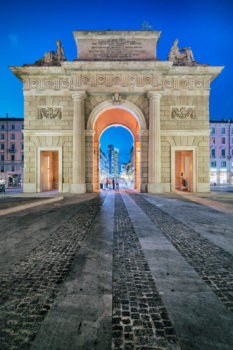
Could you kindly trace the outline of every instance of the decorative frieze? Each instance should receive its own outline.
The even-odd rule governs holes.
[[[195,106],[172,106],[171,109],[171,119],[179,119],[183,120],[184,119],[196,119],[196,111]]]
[[[210,80],[206,78],[197,78],[199,79],[185,78],[180,79],[178,78],[165,78],[163,81],[163,88],[166,89],[177,89],[175,90],[183,89],[187,90],[200,89],[209,89],[210,84]]]
[[[38,107],[38,119],[44,119],[61,120],[63,117],[63,112],[61,107],[47,106],[40,107],[42,106]]]
[[[75,73],[75,76],[65,78],[65,77],[45,79],[43,78],[24,79],[24,90],[37,89],[41,90],[50,89],[55,90],[85,89],[85,90],[91,87],[128,87],[132,86],[139,87],[146,87],[155,89],[184,89],[188,90],[199,89],[208,89],[210,84],[210,80],[206,78],[181,78],[167,77],[162,80],[160,75],[157,73],[142,73],[138,72],[124,73],[105,73],[100,72],[96,73],[85,72]]]

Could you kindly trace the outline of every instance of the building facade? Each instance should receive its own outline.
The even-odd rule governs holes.
[[[233,120],[228,121],[210,121],[210,128],[211,132],[210,137],[210,183],[219,185],[226,184],[233,185]]]
[[[109,166],[109,176],[114,177],[118,176],[119,174],[119,149],[118,149],[112,145],[108,145],[107,154]]]
[[[4,118],[0,118],[0,179],[4,180],[6,188],[18,187],[22,187],[23,179],[24,157],[24,152],[23,127],[24,122],[23,118],[9,118],[8,116]]]
[[[162,61],[157,58],[157,45],[161,32],[150,31],[78,31],[72,32],[77,46],[78,57],[72,61],[67,61],[60,40],[56,51],[47,52],[42,58],[32,64],[10,67],[13,73],[23,82],[25,119],[24,130],[25,156],[24,163],[24,192],[38,192],[57,188],[61,192],[85,193],[99,190],[99,153],[100,136],[105,129],[113,125],[122,125],[130,131],[134,138],[134,186],[138,191],[154,193],[174,191],[181,188],[182,178],[186,179],[190,191],[206,192],[210,190],[209,171],[209,97],[211,81],[217,77],[223,67],[209,66],[195,61],[191,50],[178,48],[178,40],[174,41],[166,61]]]
[[[102,185],[106,182],[106,178],[110,177],[109,176],[109,163],[107,158],[104,152],[100,149],[99,164],[99,170],[100,184],[102,184]]]

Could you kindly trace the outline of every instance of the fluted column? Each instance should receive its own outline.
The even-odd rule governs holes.
[[[73,171],[72,176],[73,174],[73,179],[71,187],[71,193],[86,193],[85,174],[85,143],[84,120],[84,101],[86,94],[84,91],[79,91],[72,94],[74,106],[73,107]]]
[[[160,128],[160,101],[161,95],[156,92],[152,91],[148,93],[149,103],[149,158],[148,163],[149,171],[148,178],[149,176],[148,187],[148,193],[157,193],[162,192],[161,179],[161,151]]]

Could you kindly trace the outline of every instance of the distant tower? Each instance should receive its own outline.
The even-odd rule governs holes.
[[[115,148],[114,145],[108,145],[107,154],[109,165],[109,175],[112,176],[117,176],[119,173],[119,149]]]

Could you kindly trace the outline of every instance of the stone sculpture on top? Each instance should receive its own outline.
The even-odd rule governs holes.
[[[62,61],[66,61],[66,59],[63,47],[62,46],[62,42],[59,40],[57,40],[56,43],[57,47],[56,51],[49,51],[45,53],[43,57],[34,63],[33,65],[40,66],[60,66]]]
[[[188,66],[193,66],[198,65],[198,61],[197,63],[194,58],[193,53],[190,47],[183,48],[179,48],[178,45],[178,39],[176,39],[173,44],[168,55],[168,61],[172,61],[174,65],[178,65],[183,66],[187,65]]]

